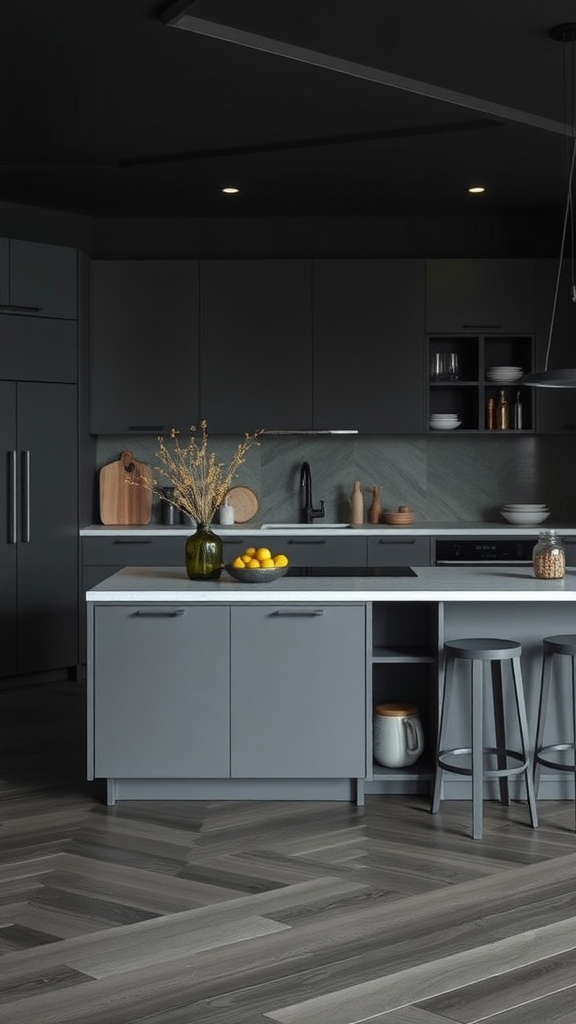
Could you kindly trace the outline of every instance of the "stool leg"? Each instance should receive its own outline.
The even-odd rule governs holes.
[[[472,676],[472,737],[471,741],[472,747],[472,835],[474,839],[482,839],[483,813],[483,693],[484,667],[481,662],[473,659],[471,668]]]
[[[538,822],[534,785],[529,754],[529,741],[527,715],[526,711],[520,658],[516,657],[511,660],[517,709],[520,728],[521,747],[523,758],[526,763],[526,768],[524,772],[526,784],[527,798],[532,828],[538,828]]]
[[[502,662],[491,662],[492,688],[494,712],[496,747],[502,751],[506,751],[505,724],[502,685]],[[510,805],[509,785],[508,776],[499,776],[500,799],[502,804],[508,806]],[[505,753],[498,753],[497,758],[497,765],[499,770],[505,770],[507,766],[507,759]]]
[[[453,687],[454,663],[454,659],[447,654],[445,666],[444,681],[441,704],[440,722],[438,740],[437,758],[445,747],[447,732],[449,710]],[[439,809],[441,798],[443,771],[441,767],[436,763],[431,812],[432,813],[437,813]]]
[[[575,832],[576,830],[576,683],[575,660],[574,656],[571,656],[572,678],[572,741],[574,749],[574,772],[573,776],[574,780],[575,823]]]
[[[540,693],[535,744],[534,767],[534,784],[536,797],[538,796],[541,770],[541,765],[537,759],[537,755],[543,744],[543,739],[547,706],[550,689],[554,656],[554,652],[546,651],[543,658],[541,676]]]

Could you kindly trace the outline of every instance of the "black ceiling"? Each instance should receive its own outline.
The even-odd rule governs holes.
[[[549,28],[576,20],[575,0],[351,0],[196,0],[178,5],[137,0],[0,0],[1,94],[0,199],[93,215],[269,215],[540,214],[561,208],[565,202],[568,140],[560,125],[574,120],[571,97],[565,97],[565,70],[570,71],[572,47],[549,39]],[[483,196],[469,197],[467,187],[479,183],[488,188]],[[221,195],[220,187],[232,184],[242,189],[238,196]],[[173,24],[183,14],[183,28]]]

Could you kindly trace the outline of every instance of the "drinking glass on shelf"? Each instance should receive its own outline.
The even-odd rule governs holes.
[[[431,363],[430,376],[432,380],[443,380],[445,377],[445,357],[443,353],[437,352],[431,354]]]
[[[446,366],[446,378],[453,381],[461,379],[461,374],[458,353],[453,352],[448,354],[446,358],[447,365]]]

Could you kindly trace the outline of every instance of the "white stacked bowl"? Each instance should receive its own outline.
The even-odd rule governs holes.
[[[461,425],[461,421],[456,413],[432,413],[429,418],[429,424],[432,429],[454,429],[460,425]]]
[[[530,526],[542,524],[549,516],[551,512],[545,507],[525,509],[527,508],[517,509],[504,506],[501,510],[501,515],[510,523],[515,525]]]
[[[491,382],[496,384],[513,383],[519,382],[523,374],[523,368],[515,366],[495,366],[486,368],[486,379]]]

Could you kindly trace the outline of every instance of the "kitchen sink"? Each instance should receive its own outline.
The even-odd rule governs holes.
[[[298,523],[264,523],[261,527],[262,530],[274,529],[297,530],[302,529],[302,530],[311,528],[316,529],[338,529],[351,528],[351,523],[329,523],[316,521],[310,524]]]

